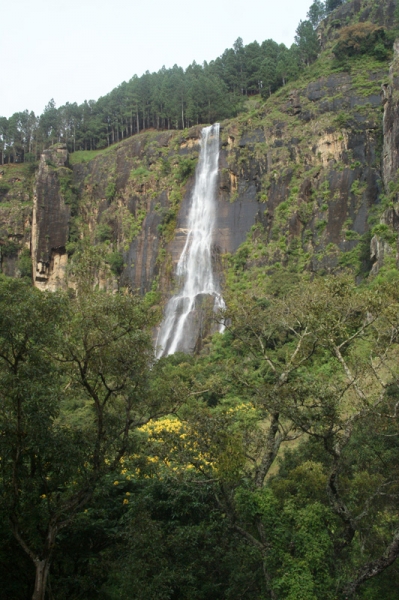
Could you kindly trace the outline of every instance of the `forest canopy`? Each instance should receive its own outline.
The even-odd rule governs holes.
[[[287,297],[259,290],[250,297],[238,290],[228,298],[229,328],[197,357],[176,354],[154,363],[150,332],[156,314],[148,301],[129,295],[87,291],[73,298],[64,294],[40,293],[21,280],[0,279],[0,427],[1,559],[3,566],[0,582],[4,594],[16,600],[30,598],[36,573],[34,599],[55,598],[179,598],[216,599],[251,598],[317,599],[393,597],[399,578],[394,563],[399,551],[397,409],[399,394],[397,360],[399,299],[397,281],[356,286],[349,275],[299,280]]]

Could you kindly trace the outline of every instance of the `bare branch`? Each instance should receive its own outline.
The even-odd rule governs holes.
[[[357,577],[344,587],[344,593],[350,596],[353,596],[360,585],[366,581],[378,575],[388,567],[393,564],[399,555],[399,529],[397,529],[394,534],[391,542],[387,547],[383,555],[377,559],[365,564],[358,572]]]

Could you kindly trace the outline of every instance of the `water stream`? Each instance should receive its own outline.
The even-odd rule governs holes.
[[[207,297],[213,297],[213,311],[226,307],[221,294],[218,279],[213,272],[211,255],[216,212],[216,200],[219,154],[219,123],[203,129],[201,133],[201,147],[188,219],[188,232],[185,244],[177,265],[176,276],[180,286],[179,291],[168,301],[156,344],[158,358],[178,351],[191,352],[199,333],[194,330],[198,328],[197,313]],[[224,330],[222,324],[218,331]]]

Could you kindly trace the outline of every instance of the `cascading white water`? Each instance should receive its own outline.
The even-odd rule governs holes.
[[[220,292],[218,281],[213,272],[211,255],[216,209],[216,192],[218,173],[219,149],[219,123],[203,129],[201,135],[201,149],[196,172],[196,177],[188,219],[188,233],[185,245],[177,265],[176,274],[181,282],[180,291],[171,298],[166,306],[164,318],[159,331],[157,342],[157,358],[168,355],[180,350],[185,351],[193,350],[186,345],[191,336],[188,330],[191,325],[197,304],[206,296],[214,296],[214,311],[224,308],[225,304]],[[218,331],[224,330],[222,325]]]

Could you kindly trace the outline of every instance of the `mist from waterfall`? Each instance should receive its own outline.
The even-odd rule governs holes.
[[[157,358],[172,354],[177,351],[193,351],[188,345],[192,337],[191,329],[195,320],[195,311],[202,303],[205,296],[213,296],[213,311],[226,307],[220,291],[218,279],[213,272],[211,255],[216,213],[216,196],[218,173],[219,151],[219,123],[203,129],[201,133],[201,148],[188,219],[188,232],[186,242],[177,265],[176,274],[177,278],[180,283],[180,290],[168,301],[156,344],[156,352]],[[223,324],[218,331],[223,330]]]

